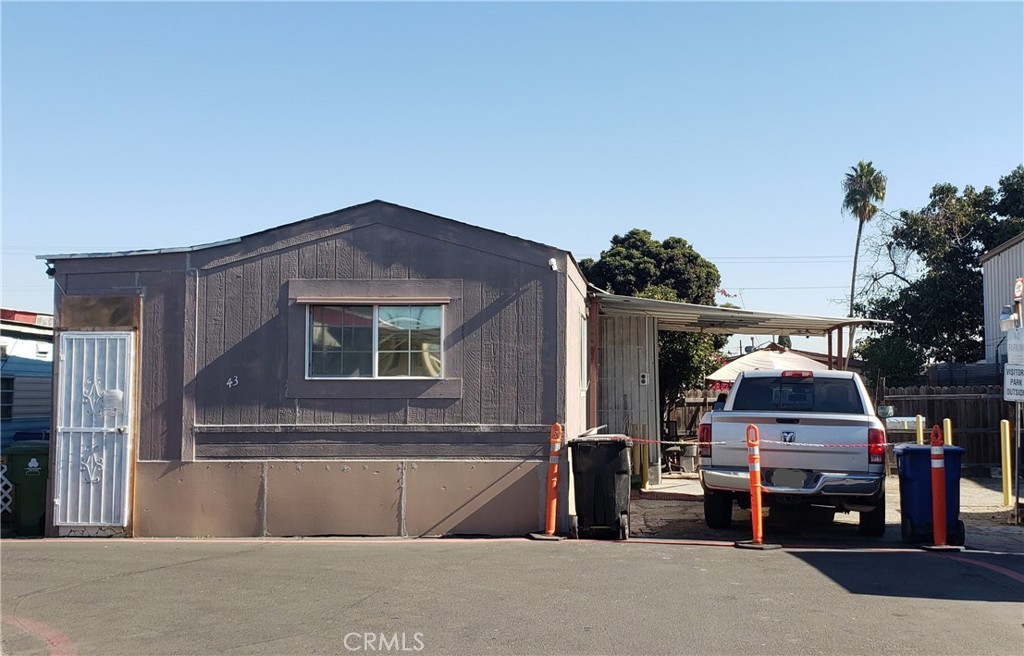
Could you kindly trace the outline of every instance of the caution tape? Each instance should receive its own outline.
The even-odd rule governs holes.
[[[691,445],[697,446],[698,445],[721,446],[728,445],[741,446],[745,448],[745,443],[741,441],[720,441],[700,442],[696,439],[692,439],[683,441],[655,440],[629,437],[629,441],[640,443],[657,443],[663,445],[678,445],[682,446]],[[789,442],[774,440],[760,439],[761,444],[779,444],[791,447],[842,448],[866,448],[871,445],[865,443],[837,443],[829,444],[817,443]]]

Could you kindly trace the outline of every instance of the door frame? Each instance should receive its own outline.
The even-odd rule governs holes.
[[[57,524],[54,503],[57,491],[57,448],[60,411],[62,402],[60,387],[63,383],[61,362],[63,355],[61,347],[62,338],[65,334],[78,333],[85,335],[93,333],[127,334],[132,353],[132,361],[126,375],[130,377],[129,421],[128,426],[129,438],[126,446],[128,461],[125,486],[127,514],[126,525],[122,529],[124,537],[134,537],[134,527],[140,420],[141,327],[140,306],[138,302],[134,319],[137,326],[129,327],[116,326],[87,328],[71,327],[61,327],[54,331],[54,368],[52,380],[53,393],[51,431],[49,450],[49,473],[47,486],[46,529],[47,537],[60,537],[62,530],[80,529],[88,531],[97,527]]]

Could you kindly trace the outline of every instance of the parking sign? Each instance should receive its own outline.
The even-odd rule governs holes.
[[[1007,363],[1013,365],[1024,365],[1024,328],[1012,328],[1006,332],[1007,354]]]
[[[1006,364],[1004,371],[1004,380],[1003,389],[1005,401],[1024,401],[1024,365],[1018,365]]]

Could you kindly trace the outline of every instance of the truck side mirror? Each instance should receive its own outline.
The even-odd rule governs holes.
[[[894,416],[895,410],[894,406],[888,405],[880,405],[882,406],[877,406],[876,411],[877,417],[885,419]]]

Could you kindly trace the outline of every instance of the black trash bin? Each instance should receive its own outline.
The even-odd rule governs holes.
[[[8,465],[8,473],[13,489],[12,513],[15,533],[20,537],[39,537],[44,535],[48,470],[49,440],[25,440],[8,447],[4,451]]]
[[[568,444],[571,451],[576,514],[572,519],[572,537],[618,539],[629,539],[629,505],[631,474],[631,453],[632,441],[628,436],[610,434],[571,440]]]
[[[900,444],[893,450],[896,455],[900,490],[901,538],[904,543],[930,542],[934,539],[933,532],[934,526],[932,512],[931,447],[926,445]],[[960,483],[963,448],[954,446],[943,446],[946,505],[946,543],[950,545],[963,545],[965,541],[965,524],[959,519],[960,507]]]

